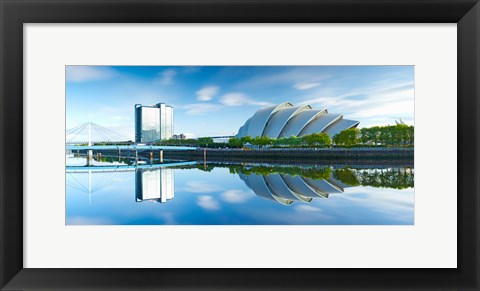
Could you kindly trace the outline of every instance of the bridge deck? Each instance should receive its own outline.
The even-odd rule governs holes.
[[[66,145],[66,150],[116,150],[120,149],[121,150],[180,150],[182,151],[195,150],[199,149],[196,147],[174,146],[162,146],[140,145],[94,145],[90,146],[78,145]]]

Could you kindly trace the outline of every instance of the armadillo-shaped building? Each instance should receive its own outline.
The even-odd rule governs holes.
[[[294,106],[290,103],[286,102],[284,103],[263,108],[259,110],[241,126],[237,135],[238,138],[248,136],[252,137],[261,136],[266,136],[272,138],[280,138],[294,136],[301,136],[316,133],[326,133],[332,137],[336,134],[346,129],[358,127],[358,121],[344,119],[342,114],[329,113],[327,109],[313,109],[310,105]]]

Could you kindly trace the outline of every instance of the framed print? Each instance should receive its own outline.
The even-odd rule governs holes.
[[[476,1],[347,1],[333,2],[254,1],[249,3],[218,1],[105,1],[21,2],[1,1],[1,202],[1,287],[6,290],[55,289],[320,289],[357,290],[366,289],[415,290],[448,289],[477,290],[479,286],[478,186],[479,34],[480,4]],[[288,272],[289,280],[277,280]]]

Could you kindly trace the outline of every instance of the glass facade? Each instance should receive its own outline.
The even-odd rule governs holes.
[[[165,120],[164,124],[166,124],[164,134],[165,132],[165,138],[169,138],[173,137],[174,132],[173,131],[173,123],[174,125],[173,116],[173,107],[167,105],[165,109]]]
[[[163,103],[161,103],[154,105],[144,106],[139,104],[135,105],[135,142],[140,143],[146,143],[164,139],[168,139],[172,138],[174,130],[173,129],[173,108]]]

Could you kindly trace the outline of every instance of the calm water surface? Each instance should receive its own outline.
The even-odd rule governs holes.
[[[73,225],[292,225],[412,225],[414,221],[414,168],[401,166],[368,166],[320,165],[216,164],[210,163],[206,164],[193,162],[178,164],[173,163],[133,166],[128,167],[129,160],[115,161],[111,159],[94,162],[94,167],[85,167],[85,158],[69,156],[67,160],[66,175],[66,225]]]

